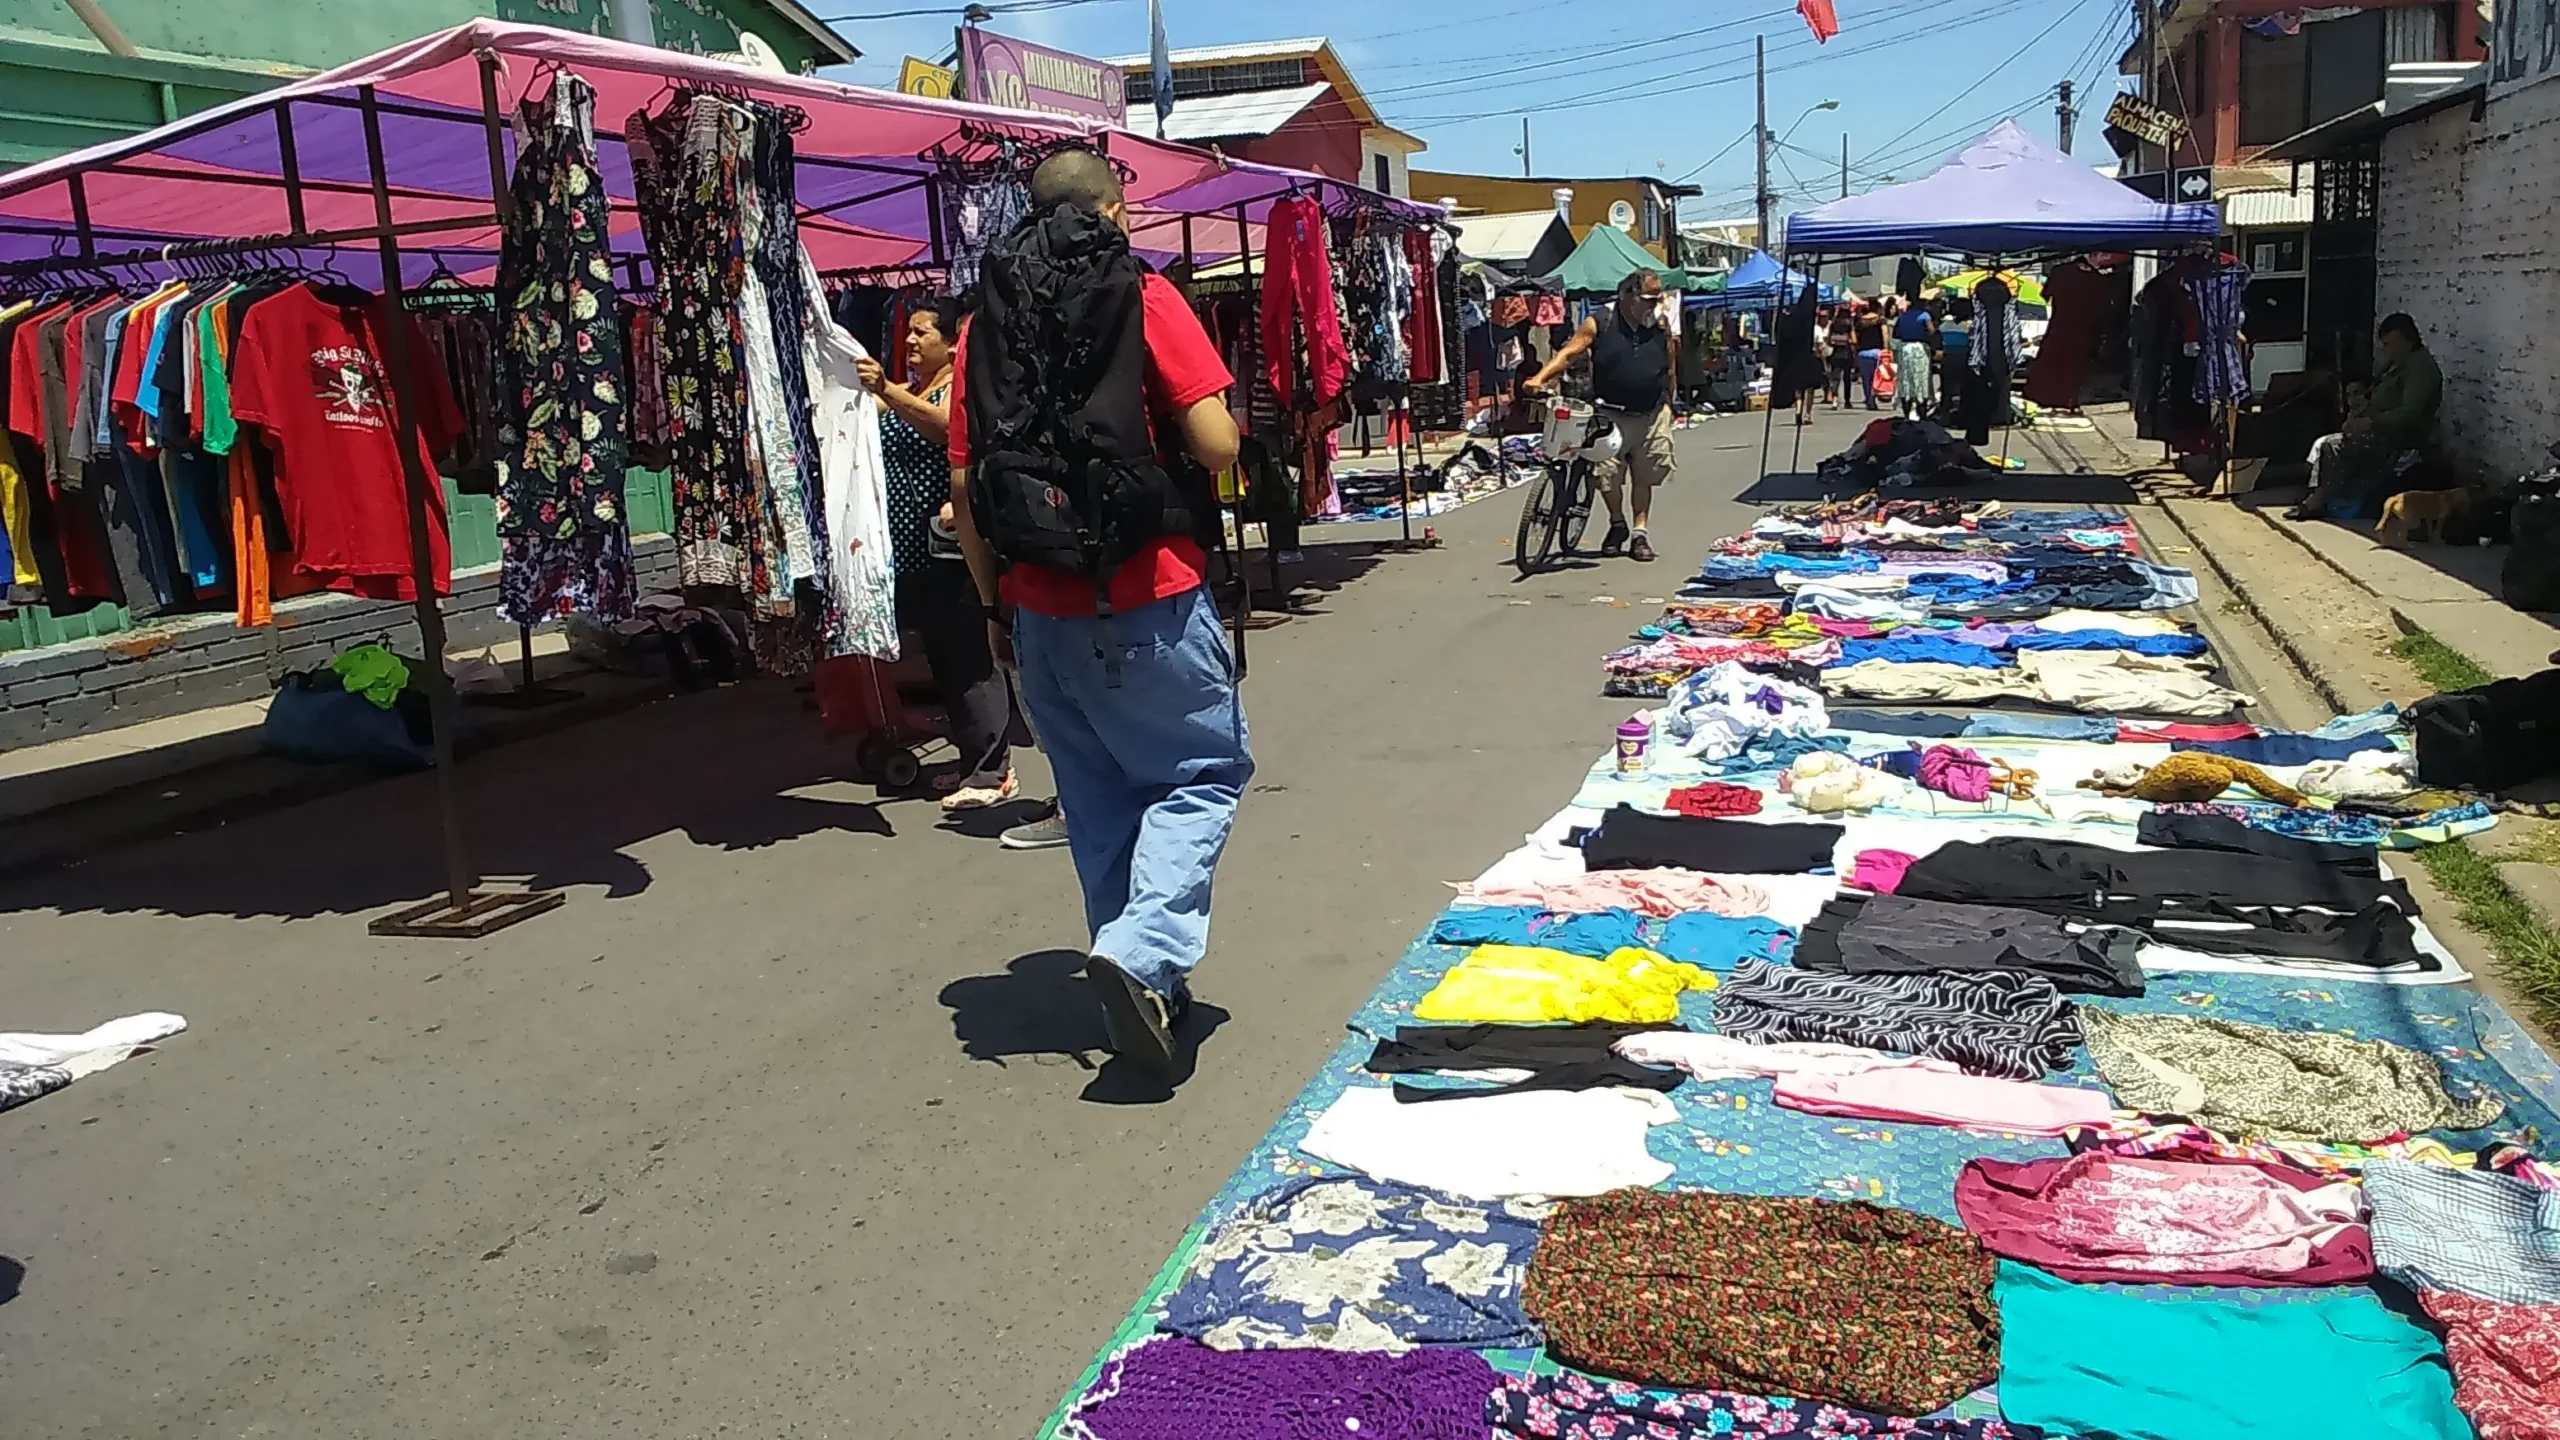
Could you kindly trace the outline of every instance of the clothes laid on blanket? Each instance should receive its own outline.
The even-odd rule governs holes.
[[[2103,1125],[2072,1134],[2068,1140],[2074,1151],[2102,1151],[2109,1154],[2208,1161],[2256,1161],[2329,1174],[2357,1174],[2376,1159],[2396,1159],[2466,1171],[2476,1169],[2512,1176],[2547,1190],[2560,1190],[2560,1176],[2513,1145],[2477,1152],[2455,1150],[2423,1134],[2365,1144],[2265,1138],[2245,1140],[2174,1118],[2151,1118],[2124,1111]]]
[[[2124,1107],[2152,1114],[2172,1114],[2239,1135],[2367,1142],[2430,1129],[2476,1129],[2493,1121],[2505,1107],[2494,1094],[2461,1100],[2447,1093],[2441,1068],[2435,1058],[2392,1043],[2327,1033],[2288,1031],[2236,1021],[2181,1015],[2126,1014],[2091,1006],[2080,1009],[2079,1019],[2094,1065]]]
[[[2560,1440],[2560,1307],[2506,1305],[2448,1292],[2421,1289],[2418,1299],[2444,1332],[2444,1348],[2454,1376],[2455,1401],[2470,1419],[2479,1440]],[[1497,1390],[1494,1403],[1497,1410],[1505,1403],[1506,1391]]]
[[[1977,1073],[2029,1080],[2069,1066],[2080,1037],[2070,1003],[2044,978],[2010,973],[1852,976],[1822,974],[1746,961],[1718,989],[1714,1011],[1718,1031],[1743,1039],[1842,1043],[1948,1060]]]
[[[1772,1095],[1778,1105],[1812,1114],[1938,1125],[1999,1134],[2059,1136],[2072,1129],[2102,1123],[2114,1113],[2111,1100],[2101,1091],[2073,1085],[2048,1084],[1967,1074],[1942,1061],[1925,1061],[1905,1070],[1872,1070],[1847,1074],[1792,1074],[1779,1076]]]
[[[1673,789],[1667,799],[1667,807],[1674,813],[1693,818],[1722,818],[1757,814],[1763,806],[1762,792],[1750,787],[1721,782],[1704,782]]]
[[[1870,660],[1853,664],[1830,667],[1820,672],[1823,689],[1830,697],[1892,703],[1975,703],[2007,698],[2039,700],[2043,697],[2026,683],[2015,667],[1988,669],[1938,662],[1905,663],[1885,660]]]
[[[1653,743],[1662,752],[1713,761],[1738,755],[1754,737],[1770,734],[1806,736],[1823,730],[1827,724],[1820,695],[1801,686],[1760,674],[1736,662],[1727,662],[1696,673],[1674,686],[1653,718]]]
[[[1628,1190],[1560,1204],[1543,1227],[1524,1286],[1524,1307],[1546,1330],[1550,1352],[1567,1365],[1659,1386],[1699,1386],[1836,1403],[1898,1415],[1924,1415],[1954,1402],[1998,1376],[1999,1328],[1989,1293],[1994,1261],[1970,1235],[1930,1217],[1868,1204],[1804,1198]]]
[[[1963,1224],[1993,1252],[2077,1281],[2235,1286],[2344,1284],[2370,1279],[2375,1263],[2360,1192],[2352,1181],[2280,1165],[2159,1160],[2086,1153],[2064,1158],[2011,1162],[1988,1158],[1970,1160],[1956,1176],[1954,1202]]]
[[[1671,1177],[1674,1167],[1651,1156],[1645,1144],[1649,1127],[1678,1123],[1680,1110],[1661,1093],[1621,1088],[1541,1091],[1468,1098],[1420,1106],[1399,1103],[1385,1086],[1348,1087],[1310,1126],[1297,1148],[1309,1156],[1371,1176],[1478,1198],[1589,1195],[1622,1188],[1656,1186]]]
[[[1889,894],[1896,891],[1904,874],[1917,857],[1904,852],[1884,849],[1861,850],[1855,857],[1853,872],[1848,882],[1851,887],[1879,894]]]
[[[1954,639],[1923,634],[1898,634],[1884,639],[1846,640],[1841,645],[1840,665],[1853,665],[1869,661],[1944,664],[1991,670],[2003,668],[2007,663],[1997,649]]]
[[[2158,657],[2194,657],[2208,654],[2209,646],[2202,636],[2184,633],[2169,635],[2138,635],[2106,630],[2089,629],[2065,633],[2032,633],[2014,637],[2007,646],[2014,651],[2114,651]]]
[[[1611,1048],[1617,1040],[1654,1029],[1651,1025],[1601,1022],[1566,1026],[1480,1024],[1463,1026],[1401,1026],[1392,1039],[1379,1039],[1364,1067],[1373,1074],[1422,1075],[1439,1072],[1526,1071],[1529,1078],[1482,1087],[1393,1085],[1397,1100],[1409,1103],[1538,1090],[1579,1090],[1612,1085],[1669,1092],[1683,1078],[1678,1070],[1653,1067],[1629,1059]]]
[[[2129,909],[2119,902],[2197,902],[2217,898],[2242,906],[2316,906],[2348,913],[2385,899],[2414,915],[2405,882],[2350,875],[2335,866],[2251,853],[2185,850],[2131,851],[2030,835],[2002,835],[1986,841],[1951,841],[1911,865],[1896,893],[1907,897],[1962,903],[2004,904],[2100,919],[2118,916],[2129,922],[2147,918],[2158,909]]]
[[[1469,887],[1468,898],[1485,905],[1532,905],[1559,913],[1585,913],[1621,909],[1651,917],[1669,917],[1696,910],[1734,916],[1765,915],[1771,903],[1768,892],[1745,880],[1674,867],[1657,868],[1600,870],[1528,881],[1504,881]]]
[[[1622,804],[1610,810],[1584,844],[1585,863],[1593,871],[1669,867],[1721,874],[1793,874],[1828,868],[1843,830],[1834,824],[1780,823],[1649,815]]]
[[[1717,976],[1696,966],[1671,961],[1651,951],[1630,947],[1598,959],[1535,947],[1482,944],[1463,957],[1413,1009],[1414,1018],[1437,1023],[1484,1022],[1514,1024],[1609,1021],[1661,1024],[1677,1017],[1680,992],[1716,988]]]
[[[1791,953],[1797,934],[1792,928],[1762,916],[1736,917],[1704,912],[1688,912],[1669,917],[1655,927],[1649,946],[1670,959],[1725,973],[1746,959],[1783,960]]]
[[[1876,1071],[1901,1071],[1937,1063],[1863,1047],[1811,1042],[1754,1042],[1718,1034],[1649,1029],[1616,1042],[1617,1053],[1648,1065],[1676,1067],[1697,1080],[1845,1075]]]
[[[2204,671],[2209,662],[2110,650],[2102,651],[2028,651],[2015,656],[2022,680],[2047,702],[2095,714],[2217,717],[2256,702],[2252,696],[2214,683]]]
[[[186,1029],[184,1017],[163,1012],[148,1012],[118,1018],[76,1035],[0,1031],[0,1110],[7,1110],[66,1087],[78,1079],[113,1066]]]
[[[2156,810],[2144,813],[2137,819],[2136,836],[2141,844],[2162,848],[2236,852],[2295,862],[2336,867],[2348,874],[2379,880],[2377,852],[2371,847],[2325,843],[2297,838],[2251,827],[2223,815],[2181,813]]]
[[[1084,1440],[1345,1440],[1481,1440],[1486,1433],[1485,1408],[1496,1378],[1488,1362],[1471,1350],[1435,1346],[1393,1355],[1301,1349],[1223,1351],[1172,1335],[1146,1341],[1104,1361],[1092,1386],[1070,1407],[1060,1432]]]
[[[2396,749],[2387,735],[2372,733],[2343,738],[2330,738],[2304,734],[2270,732],[2251,737],[2226,740],[2184,740],[2172,742],[2176,750],[2201,750],[2263,766],[2294,767],[2325,760],[2343,760],[2368,751],[2390,751]]]
[[[1929,712],[1897,712],[1861,709],[1833,709],[1828,714],[1834,729],[1909,738],[1953,739],[1964,736],[1967,717]]]
[[[1600,1381],[1567,1371],[1551,1375],[1504,1375],[1489,1402],[1488,1415],[1496,1436],[1528,1440],[1809,1440],[1850,1440],[1854,1437],[1893,1436],[1916,1440],[2041,1440],[2040,1432],[1993,1418],[1907,1418],[1857,1410],[1835,1404],[1719,1391],[1659,1391],[1624,1381]]]
[[[2002,1262],[1996,1286],[2001,1331],[1999,1404],[2008,1419],[2065,1434],[2158,1440],[2461,1440],[2469,1428],[2454,1406],[2453,1389],[2437,1340],[2364,1289],[2302,1289],[2280,1304],[2251,1303],[2205,1293],[2077,1284],[2013,1262]]]
[[[1520,1305],[1519,1292],[1543,1207],[1477,1201],[1417,1187],[1361,1178],[1300,1177],[1254,1196],[1203,1238],[1166,1303],[1161,1328],[1220,1350],[1313,1349],[1399,1353],[1421,1344],[1495,1348],[1535,1346],[1539,1333]]]
[[[1429,937],[1434,944],[1470,946],[1493,944],[1539,947],[1596,958],[1646,943],[1636,914],[1620,908],[1584,914],[1558,914],[1536,906],[1460,906],[1443,912],[1435,922]]]
[[[2136,958],[2142,937],[2125,927],[2073,925],[2051,915],[2024,909],[1918,900],[1895,893],[1833,900],[1799,935],[1792,963],[1801,970],[1858,976],[1976,972],[2013,972],[2043,977],[2063,992],[2136,997],[2144,992],[2143,972]]]
[[[2372,1208],[2375,1258],[2380,1269],[2414,1288],[2444,1291],[2515,1305],[2560,1306],[2560,1194],[2508,1176],[2393,1160],[2374,1160],[2363,1169],[2366,1194]]]

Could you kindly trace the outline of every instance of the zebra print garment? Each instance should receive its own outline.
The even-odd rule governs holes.
[[[1746,959],[1716,989],[1714,1007],[1716,1028],[1725,1035],[1756,1042],[1833,1042],[1946,1060],[1979,1074],[2029,1081],[2069,1067],[2081,1036],[2073,1006],[2043,977],[2008,972],[1848,976],[1813,973]]]

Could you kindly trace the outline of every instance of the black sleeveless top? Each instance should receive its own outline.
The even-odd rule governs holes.
[[[1592,350],[1594,395],[1602,405],[1647,414],[1663,404],[1668,381],[1669,349],[1666,332],[1659,324],[1638,328],[1628,326],[1614,303],[1600,321]]]

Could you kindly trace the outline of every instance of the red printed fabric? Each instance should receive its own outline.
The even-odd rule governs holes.
[[[2445,1348],[2454,1373],[2456,1404],[2472,1420],[2479,1440],[2560,1440],[2560,1306],[2511,1305],[2442,1291],[2422,1290],[2418,1295],[2425,1309],[2445,1330]]]
[[[2152,743],[2224,741],[2253,738],[2261,733],[2255,726],[2240,722],[2199,724],[2181,723],[2136,723],[2120,720],[2118,734],[2119,743]]]
[[[1745,786],[1721,782],[1706,782],[1670,791],[1668,799],[1669,808],[1677,814],[1698,818],[1723,818],[1757,814],[1762,807],[1763,798],[1760,792]]]
[[[2017,1163],[1976,1158],[1957,1177],[1954,1199],[1960,1219],[1987,1249],[2072,1281],[2247,1286],[2280,1286],[2348,1283],[2371,1278],[2374,1262],[2359,1187],[2343,1179],[2260,1162],[2197,1163],[2087,1154]]]

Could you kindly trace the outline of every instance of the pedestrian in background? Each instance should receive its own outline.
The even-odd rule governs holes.
[[[1929,309],[1916,302],[1906,305],[1894,319],[1893,328],[1897,368],[1897,406],[1905,418],[1918,418],[1927,414],[1932,394],[1932,356],[1938,341],[1936,325]]]
[[[1859,306],[1853,325],[1855,345],[1855,361],[1865,408],[1871,411],[1878,410],[1878,368],[1884,352],[1886,324],[1883,314],[1874,302],[1866,302]]]
[[[1847,408],[1856,372],[1856,342],[1855,323],[1849,305],[1843,304],[1833,308],[1826,332],[1828,359],[1826,389],[1836,408]]]

